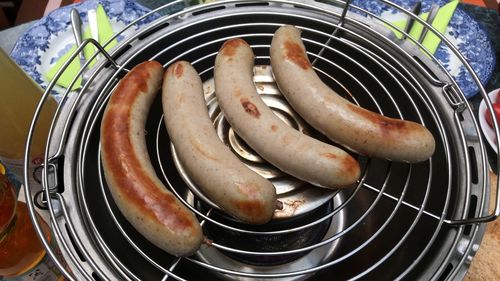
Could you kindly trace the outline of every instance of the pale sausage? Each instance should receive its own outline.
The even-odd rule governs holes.
[[[251,170],[241,162],[219,138],[209,116],[203,93],[202,82],[197,72],[188,62],[180,61],[171,65],[167,70],[164,77],[162,99],[165,123],[171,140],[182,164],[190,177],[211,200],[227,213],[245,222],[253,224],[262,224],[268,222],[272,217],[277,203],[275,187],[270,182]]]
[[[292,26],[287,25],[280,28],[275,32],[270,49],[271,63],[273,73],[280,90],[294,110],[312,126],[332,140],[358,153],[372,157],[383,158],[394,161],[413,162],[420,162],[426,160],[433,155],[435,148],[435,140],[430,131],[418,123],[386,117],[358,106],[343,98],[323,83],[314,70],[307,56],[300,34],[300,30]]]
[[[254,55],[250,46],[243,39],[231,39],[224,43],[216,58],[214,74],[216,95],[222,111],[227,120],[238,135],[263,158],[283,171],[293,176],[321,187],[330,188],[350,187],[360,177],[360,168],[358,162],[346,152],[338,148],[305,135],[289,126],[277,116],[273,112],[262,100],[257,93],[253,80]]]

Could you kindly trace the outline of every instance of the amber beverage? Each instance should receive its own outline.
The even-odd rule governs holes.
[[[0,278],[9,278],[6,280],[58,280],[60,276],[53,264],[48,258],[31,222],[26,204],[17,200],[14,187],[5,175],[0,170]],[[40,218],[39,219],[43,230],[46,236],[47,240],[51,239],[49,226]]]

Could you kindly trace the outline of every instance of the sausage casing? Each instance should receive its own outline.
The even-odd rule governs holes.
[[[245,222],[253,224],[262,224],[267,222],[272,218],[276,205],[276,191],[272,183],[248,168],[220,140],[210,119],[203,92],[201,79],[195,69],[188,62],[180,61],[171,65],[167,70],[164,77],[162,99],[166,126],[173,145],[187,173],[211,200],[229,214]]]
[[[386,117],[358,106],[343,98],[323,83],[314,70],[307,56],[300,34],[300,30],[292,26],[287,25],[280,28],[275,32],[270,49],[271,62],[273,73],[280,90],[290,104],[309,124],[332,140],[358,153],[372,157],[383,158],[395,161],[410,162],[421,162],[431,157],[435,149],[435,141],[430,131],[418,123]]]
[[[175,256],[186,256],[195,252],[201,244],[203,237],[201,228],[197,219],[163,184],[156,175],[148,154],[145,137],[145,126],[150,107],[161,86],[163,71],[162,65],[157,62],[149,61],[140,64],[133,68],[120,82],[112,94],[105,110],[101,126],[101,157],[107,184],[114,200],[123,215],[132,225],[135,229],[156,246]]]
[[[332,188],[347,187],[352,185],[360,177],[360,168],[358,162],[346,152],[338,148],[305,135],[289,126],[277,116],[273,112],[262,100],[257,93],[253,80],[254,54],[249,45],[242,39],[231,39],[224,43],[216,58],[214,74],[216,95],[221,109],[228,121],[239,136],[263,158],[283,171],[293,176],[321,187]]]

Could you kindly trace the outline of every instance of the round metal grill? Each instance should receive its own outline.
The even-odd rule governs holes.
[[[382,27],[380,18],[341,1],[324,4],[312,1],[221,1],[206,5],[190,7],[169,16],[164,16],[126,39],[110,54],[105,53],[101,63],[86,72],[86,82],[80,93],[66,94],[57,113],[47,147],[43,183],[54,234],[62,256],[56,260],[69,279],[110,280],[122,279],[139,280],[210,280],[214,279],[243,280],[281,279],[285,280],[329,280],[333,274],[338,279],[413,279],[440,280],[462,278],[484,232],[484,224],[470,224],[494,219],[499,214],[487,215],[489,192],[488,168],[483,141],[471,109],[458,86],[437,60],[406,41],[393,40],[388,30]],[[180,59],[192,62],[204,82],[205,98],[219,136],[248,165],[274,182],[287,212],[276,213],[273,222],[263,226],[248,226],[226,216],[199,191],[182,169],[163,124],[160,97],[154,103],[148,118],[146,138],[151,159],[158,175],[180,200],[198,216],[206,235],[212,242],[204,246],[192,257],[178,258],[171,256],[152,245],[129,224],[116,207],[106,185],[100,161],[99,130],[102,114],[108,98],[124,73],[138,63],[147,60],[156,60],[166,66]],[[358,156],[364,173],[355,188],[338,191],[322,190],[293,179],[268,164],[246,146],[230,128],[217,106],[214,95],[213,68],[216,54],[223,42],[239,36],[248,42],[256,55],[255,81],[258,92],[280,117],[303,132],[327,142],[326,138],[311,128],[288,106],[275,86],[269,65],[269,47],[274,31],[283,24],[292,24],[300,28],[310,60],[323,81],[346,98],[363,107],[387,116],[415,121],[426,126],[436,138],[436,153],[427,161],[416,164],[398,163]],[[55,257],[54,250],[44,241],[49,253]],[[158,10],[182,4],[176,1]],[[481,95],[486,95],[480,83]],[[370,19],[356,13],[368,14]],[[96,43],[89,39],[84,44]]]

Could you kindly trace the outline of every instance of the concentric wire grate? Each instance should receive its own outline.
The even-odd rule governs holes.
[[[77,95],[66,94],[60,107],[63,116],[56,120],[44,165],[44,178],[45,196],[52,198],[47,203],[55,236],[64,258],[56,260],[61,268],[68,264],[65,273],[69,279],[113,280],[118,279],[147,280],[219,278],[240,280],[274,278],[325,280],[333,274],[340,279],[373,279],[383,277],[389,279],[451,279],[463,276],[466,269],[463,265],[482,235],[484,224],[464,225],[494,219],[498,214],[486,216],[489,188],[485,150],[472,110],[449,73],[433,58],[419,53],[407,43],[391,40],[388,31],[380,27],[381,19],[365,11],[360,11],[374,17],[369,20],[353,13],[357,8],[340,1],[332,1],[331,5],[310,1],[221,1],[206,5],[190,7],[170,16],[165,16],[128,38],[103,62],[87,72],[88,81]],[[322,215],[299,219],[276,228],[250,228],[244,225],[228,223],[221,215],[189,190],[176,166],[163,122],[160,101],[156,102],[150,113],[147,126],[147,141],[152,162],[164,182],[199,218],[206,232],[213,229],[243,237],[249,243],[264,238],[279,244],[310,228],[328,225],[324,237],[312,243],[268,250],[237,246],[216,235],[210,246],[203,246],[197,254],[188,258],[174,258],[156,248],[136,232],[120,214],[109,194],[100,166],[99,135],[100,119],[108,97],[125,71],[143,60],[157,60],[166,66],[179,59],[191,61],[205,82],[207,104],[213,105],[214,120],[221,122],[210,84],[216,52],[225,40],[236,37],[244,38],[252,47],[256,56],[256,65],[269,65],[269,47],[274,31],[283,24],[292,24],[301,28],[308,54],[317,72],[328,85],[355,103],[385,115],[419,122],[431,130],[436,140],[436,154],[428,161],[412,165],[359,157],[363,167],[363,175],[356,187],[327,195],[329,206]],[[297,254],[296,260],[280,263],[248,264],[232,256],[267,260]],[[272,75],[254,78],[265,89],[273,89]],[[278,93],[262,90],[263,97],[279,97]],[[49,253],[55,257],[54,252],[44,240]],[[169,5],[178,5],[184,1],[176,1]],[[59,178],[56,186],[51,178]],[[322,138],[312,130],[310,134]],[[481,95],[486,96],[481,85]]]

